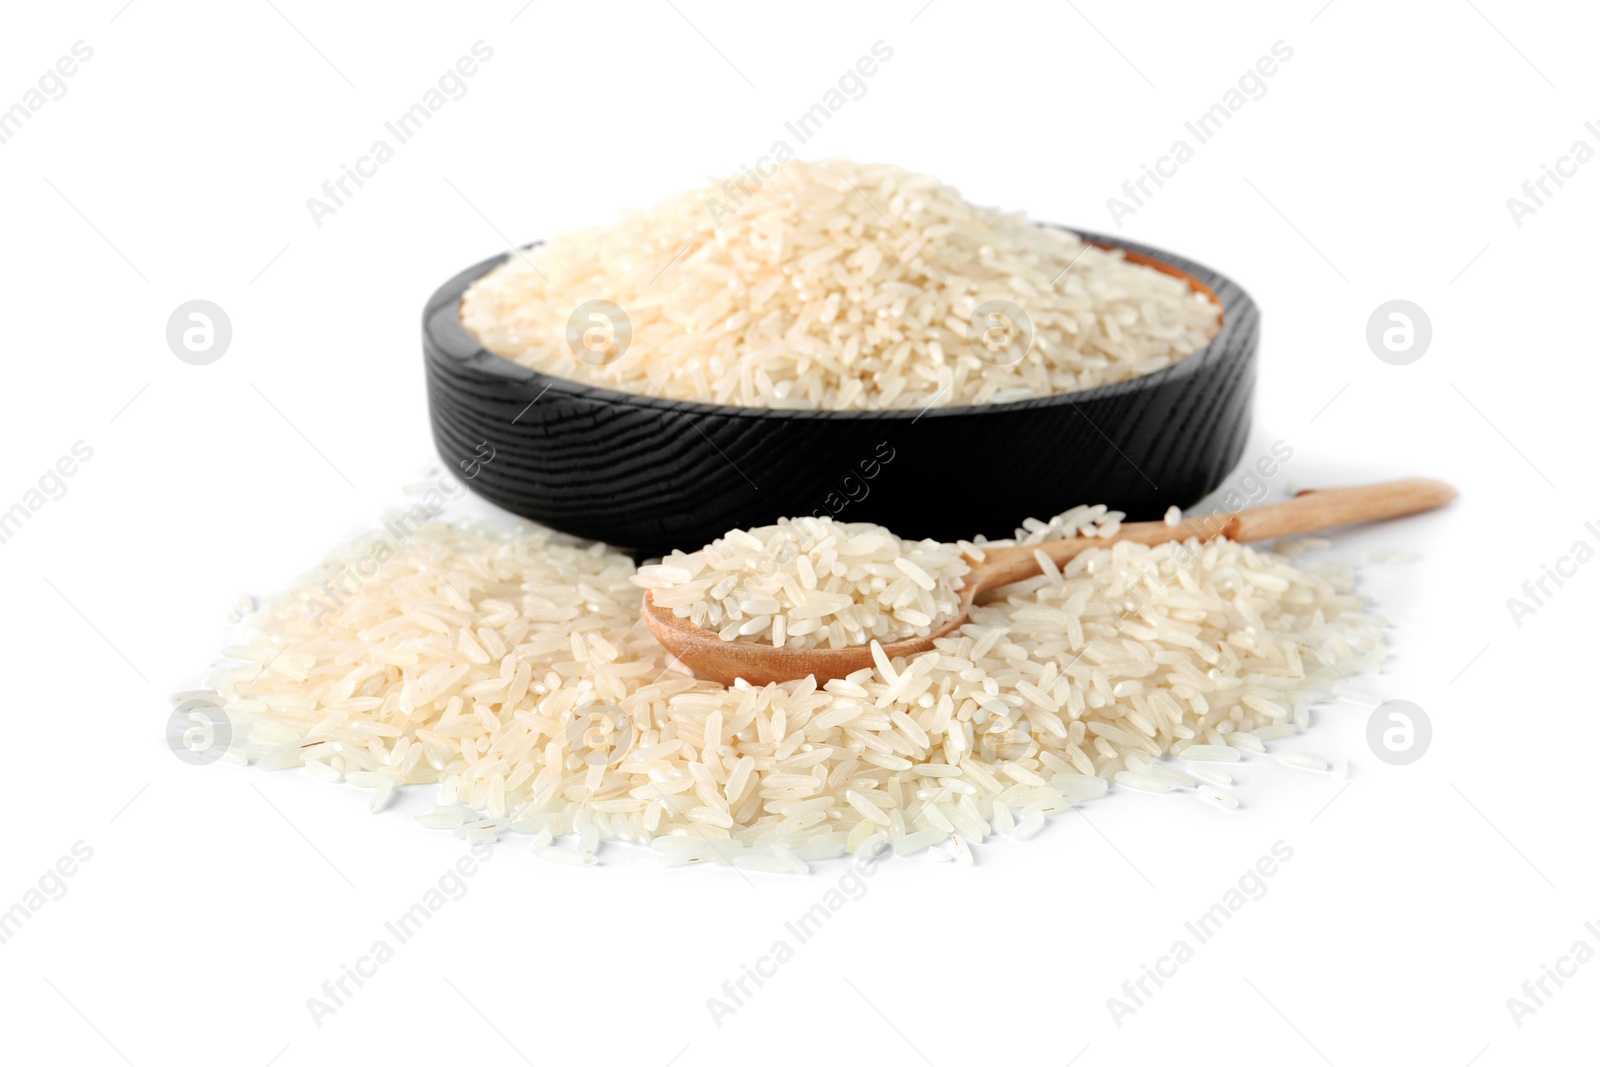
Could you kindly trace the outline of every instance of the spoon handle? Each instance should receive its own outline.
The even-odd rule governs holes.
[[[1109,541],[1130,541],[1150,545],[1196,538],[1204,542],[1222,536],[1238,542],[1255,542],[1412,514],[1444,506],[1459,494],[1445,482],[1429,479],[1405,479],[1362,486],[1305,490],[1288,501],[1246,509],[1230,515],[1224,512],[1192,514],[1172,527],[1161,521],[1125,524]],[[982,566],[981,585],[992,587],[1031,576],[1039,571],[1032,552],[1041,550],[1060,566],[1096,542],[1071,538],[1034,546],[990,550],[990,557]]]
[[[1399,480],[1363,486],[1304,490],[1288,501],[1249,509],[1239,513],[1228,536],[1237,541],[1252,542],[1330,529],[1351,524],[1395,518],[1441,507],[1457,497],[1456,490],[1444,482],[1420,478]]]
[[[1335,528],[1340,526],[1404,516],[1440,507],[1457,497],[1456,490],[1444,482],[1421,478],[1399,480],[1362,486],[1304,490],[1288,501],[1245,509],[1233,514],[1197,514],[1183,519],[1176,527],[1157,522],[1125,524],[1114,539],[1153,544],[1196,537],[1205,540],[1221,536],[1240,542],[1256,542]]]

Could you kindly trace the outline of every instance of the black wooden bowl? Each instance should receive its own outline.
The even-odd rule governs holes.
[[[477,472],[465,484],[503,508],[565,532],[635,550],[641,557],[676,548],[694,550],[730,529],[808,513],[883,524],[906,538],[1008,537],[1027,516],[1046,518],[1078,503],[1104,503],[1137,519],[1156,518],[1170,505],[1188,506],[1215,488],[1240,457],[1249,428],[1259,323],[1257,306],[1240,286],[1213,270],[1179,257],[1107,236],[1084,234],[1086,240],[1127,251],[1130,258],[1180,277],[1223,307],[1222,330],[1207,346],[1158,373],[1089,390],[992,405],[882,411],[789,411],[724,406],[628,394],[543,374],[486,351],[467,333],[459,318],[459,302],[469,285],[505,260],[502,254],[462,271],[433,294],[424,311],[423,338],[432,426],[437,449],[452,469]]]

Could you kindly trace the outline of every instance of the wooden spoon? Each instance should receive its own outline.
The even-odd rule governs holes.
[[[1148,545],[1198,538],[1203,541],[1223,537],[1238,542],[1255,542],[1421,512],[1445,505],[1458,495],[1450,485],[1430,479],[1407,479],[1366,486],[1303,491],[1291,500],[1229,514],[1221,512],[1187,518],[1172,527],[1161,521],[1124,524],[1113,538],[1070,538],[1026,546],[984,547],[984,561],[967,560],[972,569],[965,578],[957,615],[937,622],[929,636],[909,638],[881,645],[890,660],[928,651],[936,640],[964,624],[974,601],[987,591],[1040,574],[1041,568],[1033,553],[1040,550],[1059,567],[1086,549],[1128,540]],[[659,642],[701,678],[731,685],[737,677],[759,686],[814,675],[819,683],[874,665],[869,646],[786,648],[745,640],[727,641],[656,605],[646,591],[642,616]]]

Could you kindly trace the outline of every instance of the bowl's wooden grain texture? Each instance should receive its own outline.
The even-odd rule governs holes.
[[[876,412],[806,412],[727,407],[617,392],[539,373],[484,350],[462,327],[457,307],[467,286],[505,260],[497,255],[454,276],[429,299],[424,313],[423,342],[435,446],[452,470],[477,470],[465,484],[500,506],[556,529],[635,550],[641,558],[674,548],[696,549],[728,530],[801,514],[830,514],[842,520],[877,522],[908,538],[1007,537],[1026,516],[1046,518],[1078,503],[1104,503],[1140,520],[1157,517],[1170,505],[1188,506],[1216,487],[1240,457],[1249,429],[1260,315],[1249,294],[1225,276],[1185,259],[1106,236],[1083,236],[1187,280],[1223,305],[1222,331],[1206,347],[1156,374],[1091,390],[996,405]]]

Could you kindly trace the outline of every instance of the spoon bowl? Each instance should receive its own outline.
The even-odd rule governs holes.
[[[987,593],[1041,573],[1040,553],[1059,568],[1085,550],[1127,541],[1148,545],[1193,539],[1205,541],[1220,537],[1240,542],[1256,542],[1411,514],[1443,506],[1458,495],[1450,485],[1430,479],[1409,479],[1366,486],[1303,491],[1291,500],[1237,512],[1194,516],[1174,524],[1147,522],[1126,524],[1111,538],[1070,538],[1024,546],[986,546],[981,560],[967,559],[971,569],[961,589],[957,613],[938,621],[929,634],[881,644],[882,655],[889,660],[925,652],[965,623],[973,604]],[[649,591],[645,592],[642,616],[659,643],[700,678],[731,686],[739,677],[756,686],[814,676],[819,684],[875,665],[872,646],[789,648],[743,640],[726,640],[655,604]]]

